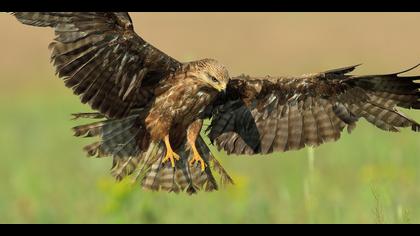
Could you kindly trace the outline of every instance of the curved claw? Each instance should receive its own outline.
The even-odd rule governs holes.
[[[173,168],[175,167],[175,159],[176,161],[180,160],[180,156],[173,151],[169,141],[169,135],[168,135],[166,136],[165,136],[164,140],[166,147],[166,153],[165,157],[162,161],[162,163],[166,163],[169,159]]]
[[[180,160],[180,156],[171,150],[168,150],[166,153],[165,157],[162,161],[162,163],[166,163],[169,160],[171,163],[171,165],[174,169],[175,165],[175,161],[176,161]]]
[[[192,167],[195,163],[199,163],[201,167],[201,170],[203,173],[207,165],[200,155],[198,153],[194,153],[193,157],[190,161],[189,163]]]

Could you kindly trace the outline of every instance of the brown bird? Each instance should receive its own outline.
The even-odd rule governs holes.
[[[132,22],[128,13],[112,12],[15,12],[14,16],[21,22],[29,25],[53,28],[57,37],[50,47],[52,54],[51,58],[59,76],[67,86],[96,112],[74,114],[75,118],[101,119],[97,122],[73,128],[76,136],[90,137],[99,136],[99,141],[84,148],[91,157],[113,156],[112,174],[118,179],[131,175],[146,189],[194,193],[201,188],[210,191],[219,189],[211,170],[216,171],[221,177],[221,183],[234,183],[210,151],[200,133],[205,119],[212,119],[206,131],[211,143],[230,154],[242,154],[251,155],[296,150],[309,146],[316,147],[325,142],[338,140],[344,128],[350,133],[361,117],[383,130],[394,132],[403,127],[410,127],[414,131],[420,131],[420,125],[403,114],[397,107],[420,109],[420,76],[399,76],[411,69],[392,74],[361,76],[349,75],[357,66],[353,66],[296,77],[256,77],[244,76],[230,77],[226,68],[215,60],[211,59],[182,63],[170,57],[149,44],[134,32]]]

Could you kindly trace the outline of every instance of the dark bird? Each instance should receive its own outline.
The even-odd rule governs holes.
[[[151,45],[134,32],[132,22],[127,12],[15,12],[14,16],[23,24],[42,27],[52,27],[56,35],[55,41],[49,45],[52,52],[51,59],[59,76],[67,86],[96,112],[74,114],[74,118],[86,118],[99,119],[94,123],[74,127],[75,136],[86,137],[99,137],[99,141],[85,147],[87,155],[96,157],[113,156],[112,174],[119,180],[131,174],[146,189],[193,193],[201,189],[208,191],[217,190],[219,186],[211,171],[217,172],[221,177],[221,183],[234,183],[210,151],[200,133],[205,119],[212,119],[206,131],[212,144],[230,154],[251,155],[297,150],[308,146],[315,147],[329,141],[338,140],[344,128],[351,133],[359,119],[363,118],[382,130],[397,132],[399,128],[410,127],[414,131],[420,131],[420,125],[396,108],[420,109],[420,76],[400,76],[412,69],[392,74],[360,76],[349,75],[357,66],[348,67],[295,77],[258,77],[244,76],[230,77],[226,68],[216,60],[206,59],[183,63],[172,58]]]

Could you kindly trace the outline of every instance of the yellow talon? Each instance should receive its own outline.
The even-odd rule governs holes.
[[[174,169],[175,165],[175,159],[176,161],[180,160],[180,156],[173,151],[169,141],[169,135],[167,135],[164,140],[166,147],[166,153],[165,157],[162,161],[162,163],[166,163],[166,161],[170,160],[171,164]]]
[[[175,152],[171,151],[167,151],[167,152],[164,159],[163,158],[162,163],[166,163],[166,161],[170,160],[172,167],[175,167],[175,160],[178,161],[180,159],[179,154],[178,156]]]
[[[193,156],[191,160],[189,162],[190,166],[192,166],[198,162],[201,168],[201,172],[204,172],[207,165],[201,156],[196,146],[197,138],[199,137],[200,131],[202,127],[203,121],[199,119],[190,124],[187,130],[187,139],[190,146],[192,153],[193,151]]]
[[[189,163],[191,166],[195,164],[195,163],[199,163],[201,167],[201,170],[203,173],[206,167],[206,164],[204,160],[202,158],[198,152],[195,148],[194,146],[193,151],[193,157],[190,161]]]

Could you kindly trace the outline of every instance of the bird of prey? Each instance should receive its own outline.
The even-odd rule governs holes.
[[[315,147],[329,141],[337,141],[345,127],[349,133],[354,129],[358,120],[363,118],[382,130],[395,132],[404,127],[409,127],[414,131],[420,131],[420,125],[396,108],[420,109],[420,76],[402,76],[401,74],[415,68],[391,74],[360,76],[350,74],[358,65],[295,77],[255,77],[243,75],[231,77],[225,67],[215,59],[205,59],[189,62],[180,62],[154,47],[134,32],[129,14],[124,12],[14,12],[14,16],[23,24],[42,27],[50,27],[54,29],[56,37],[49,47],[52,51],[51,59],[59,76],[67,87],[80,97],[81,102],[89,105],[95,112],[74,114],[74,118],[96,119],[94,123],[74,127],[75,137],[97,137],[98,141],[84,148],[89,156],[102,157],[109,156],[113,158],[112,174],[118,180],[131,175],[145,189],[195,193],[199,190],[213,191],[218,189],[218,184],[233,183],[232,179],[215,158],[200,133],[205,119],[211,119],[206,133],[211,143],[228,154],[253,155],[302,149],[309,146]],[[220,175],[220,181],[216,181],[212,171]]]

